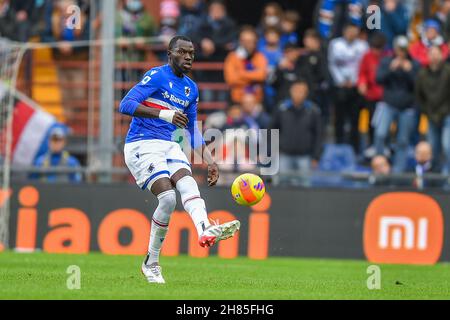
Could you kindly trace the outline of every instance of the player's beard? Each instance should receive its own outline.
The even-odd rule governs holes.
[[[179,64],[174,62],[170,64],[173,69],[174,73],[178,74],[183,75],[189,72],[189,70],[185,70],[182,65],[183,64]]]

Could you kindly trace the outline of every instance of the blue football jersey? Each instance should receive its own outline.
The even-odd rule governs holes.
[[[141,82],[135,85],[122,100],[119,109],[121,113],[129,115],[133,116],[127,136],[125,143],[135,142],[133,141],[156,139],[171,141],[173,140],[173,134],[177,127],[173,124],[157,118],[145,118],[134,116],[133,115],[139,105],[161,109],[177,110],[185,114],[188,118],[188,122],[187,129],[190,135],[192,148],[196,148],[205,143],[197,125],[198,88],[194,82],[189,77],[184,75],[181,77],[176,76],[169,65],[164,65],[152,69],[146,72]]]

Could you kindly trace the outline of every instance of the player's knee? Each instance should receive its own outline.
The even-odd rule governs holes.
[[[166,212],[172,213],[176,206],[176,194],[174,190],[170,190],[160,193],[157,197],[159,201],[159,207]]]
[[[192,176],[186,176],[182,178],[176,183],[176,187],[179,192],[180,192],[181,198],[183,205],[184,206],[187,201],[194,199],[201,199],[200,192],[198,188],[198,186],[195,180]]]

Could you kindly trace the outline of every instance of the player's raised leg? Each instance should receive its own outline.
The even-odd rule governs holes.
[[[227,239],[233,236],[240,229],[240,222],[237,220],[222,224],[211,224],[208,218],[205,203],[201,196],[196,182],[189,170],[182,168],[173,174],[171,178],[172,182],[180,193],[182,202],[184,208],[190,215],[196,228],[199,238],[199,244],[203,247],[209,247],[213,245],[218,241]]]
[[[176,205],[176,194],[168,177],[163,177],[154,182],[150,189],[157,198],[158,200],[158,205],[152,217],[151,230],[148,248],[148,253],[142,266],[142,272],[150,283],[166,283],[162,275],[162,270],[159,263],[159,257],[162,245],[167,233],[170,217]]]

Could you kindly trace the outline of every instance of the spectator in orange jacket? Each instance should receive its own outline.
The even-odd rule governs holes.
[[[443,38],[441,34],[441,28],[439,24],[436,20],[430,19],[424,22],[424,32],[420,40],[415,41],[410,47],[409,52],[413,59],[420,63],[421,65],[425,67],[429,65],[428,53],[428,49],[432,46],[436,46],[440,47],[443,55],[444,61],[449,55],[449,49]]]
[[[257,51],[257,47],[258,35],[254,28],[246,25],[241,31],[239,37],[239,45],[236,50],[228,54],[225,60],[224,67],[224,74],[225,80],[231,89],[231,98],[233,102],[240,103],[244,94],[249,93],[255,94],[259,103],[263,100],[263,85],[266,79],[268,63],[263,54]]]

